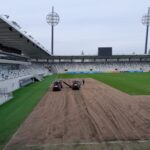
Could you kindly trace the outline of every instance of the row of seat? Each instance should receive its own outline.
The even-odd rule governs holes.
[[[150,71],[150,63],[144,62],[121,63],[112,63],[108,62],[106,63],[56,63],[51,66],[53,71],[53,72],[58,73],[75,72],[87,72],[91,71],[96,72],[112,72],[116,71],[120,72],[127,71],[146,71],[144,72]]]
[[[15,65],[17,66],[11,65],[6,65],[0,64],[0,80],[6,80],[21,77],[29,75],[44,74],[45,74],[51,70],[53,73],[57,73],[76,72],[112,72],[116,71],[120,72],[127,71],[140,71],[149,72],[150,70],[150,63],[146,62],[142,62],[118,63],[112,63],[109,62],[105,63],[63,63],[47,64],[47,65],[40,63],[34,63],[31,65],[26,66],[24,65]]]
[[[44,74],[47,73],[48,69],[45,68],[43,64],[34,64],[26,66],[27,65],[16,65],[16,66],[15,68],[13,64],[11,68],[11,65],[6,65],[0,64],[0,80],[6,80],[16,78],[25,76],[30,75],[40,74]]]

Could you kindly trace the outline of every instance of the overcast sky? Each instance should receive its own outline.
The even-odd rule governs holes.
[[[145,36],[146,28],[141,22],[141,18],[147,11],[148,7],[150,7],[150,0],[1,0],[0,9],[0,14],[7,14],[10,16],[10,20],[14,20],[25,30],[42,44],[50,51],[51,47],[51,30],[50,26],[46,22],[46,15],[51,11],[51,7],[54,6],[56,11],[60,17],[60,21],[59,25],[55,27],[55,55],[80,55],[83,49],[85,54],[97,54],[97,47],[113,47],[113,54],[130,54],[134,52],[138,54],[144,53]],[[150,43],[149,48],[150,50]]]

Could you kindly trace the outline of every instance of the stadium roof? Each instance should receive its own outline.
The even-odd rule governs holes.
[[[1,44],[5,46],[21,50],[23,54],[32,58],[48,58],[50,55],[47,49],[46,49],[30,35],[26,35],[28,34],[24,31],[22,31],[21,27],[14,21],[9,21],[8,16],[0,16],[0,44]]]

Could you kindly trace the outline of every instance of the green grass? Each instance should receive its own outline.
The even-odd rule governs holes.
[[[59,78],[92,78],[107,84],[117,89],[127,93],[131,95],[150,95],[150,73],[104,73],[100,74],[77,74],[73,75],[69,74],[61,74],[60,73]]]
[[[36,105],[41,99],[47,90],[51,83],[56,77],[56,75],[52,75],[47,77],[43,80],[41,82],[37,82],[33,84],[27,86],[18,90],[13,93],[14,97],[12,100],[0,106],[0,150],[1,150],[8,141],[16,131],[25,119],[30,113]]]

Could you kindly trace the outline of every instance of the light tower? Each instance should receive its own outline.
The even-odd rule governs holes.
[[[142,22],[145,26],[146,24],[146,34],[145,47],[145,54],[147,54],[148,42],[149,26],[150,26],[150,6],[148,9],[148,14],[144,15],[142,18]]]
[[[47,15],[46,19],[47,23],[51,26],[51,55],[55,54],[54,53],[54,26],[58,25],[58,24],[60,20],[59,15],[55,12],[54,11],[54,7],[52,7],[52,12]]]

